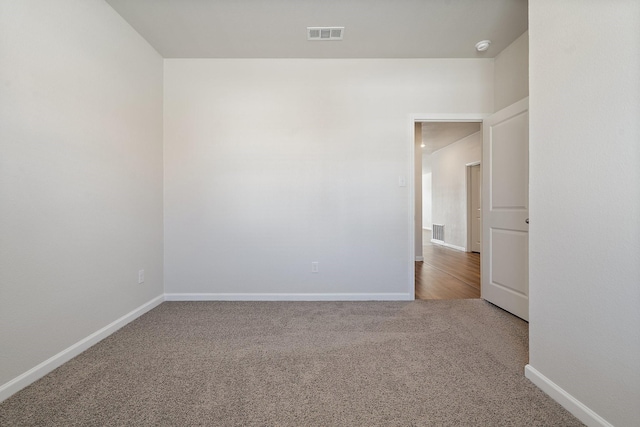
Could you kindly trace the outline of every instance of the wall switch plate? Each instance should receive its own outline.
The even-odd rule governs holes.
[[[406,187],[406,185],[407,185],[405,176],[399,176],[398,179],[398,186],[401,187]]]
[[[142,269],[138,271],[138,284],[140,284],[144,283],[144,269]]]
[[[319,269],[319,263],[317,262],[312,262],[311,265],[311,272],[314,273],[318,273]]]

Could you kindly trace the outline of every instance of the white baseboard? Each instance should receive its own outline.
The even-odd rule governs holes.
[[[295,294],[273,293],[168,293],[164,295],[166,301],[393,301],[414,300],[413,296],[408,293],[349,293],[319,294],[307,293]]]
[[[0,388],[0,403],[12,395],[20,390],[36,381],[89,348],[127,324],[159,305],[164,301],[164,295],[160,295],[118,319],[53,356],[24,373],[4,384]]]
[[[529,364],[525,366],[525,375],[528,379],[582,422],[590,427],[612,427],[614,426],[575,398]]]
[[[416,256],[415,259],[415,261],[419,262],[424,261],[424,257],[422,256]]]
[[[431,239],[431,243],[443,246],[460,251],[465,252],[466,252],[466,248],[459,246],[453,245],[439,240]]]

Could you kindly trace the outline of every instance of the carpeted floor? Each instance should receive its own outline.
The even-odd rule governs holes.
[[[0,404],[0,426],[144,425],[277,426],[578,426],[582,424],[523,377],[523,370],[527,360],[528,324],[481,300],[435,300],[407,302],[166,302],[25,389]]]

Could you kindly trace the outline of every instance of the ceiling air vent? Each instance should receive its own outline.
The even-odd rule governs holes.
[[[307,27],[307,39],[313,41],[331,41],[342,40],[344,32],[344,27]]]

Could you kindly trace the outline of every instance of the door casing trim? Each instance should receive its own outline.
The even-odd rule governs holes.
[[[485,118],[490,116],[493,113],[416,113],[410,115],[407,124],[408,158],[409,162],[408,167],[408,188],[409,194],[408,225],[409,240],[408,261],[408,289],[411,299],[415,299],[415,269],[416,215],[415,190],[416,186],[415,173],[415,168],[416,152],[414,131],[416,122],[477,122],[482,123]],[[420,206],[420,215],[422,210]]]

